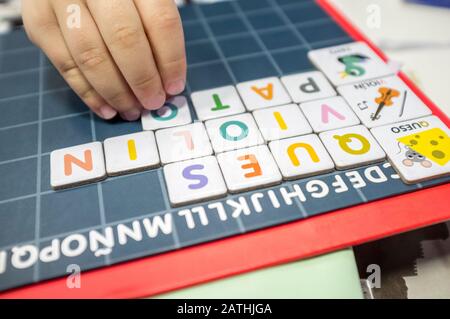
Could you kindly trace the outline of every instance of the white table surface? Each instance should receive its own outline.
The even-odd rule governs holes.
[[[402,70],[450,117],[450,9],[415,4],[402,0],[329,0],[349,18],[349,20],[353,23],[387,54],[390,59],[402,63]],[[379,28],[373,27],[373,24],[367,23],[373,5],[379,6],[380,20]]]

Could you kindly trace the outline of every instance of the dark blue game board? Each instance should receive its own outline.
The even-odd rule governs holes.
[[[51,190],[49,156],[53,150],[143,130],[140,122],[129,123],[118,120],[106,122],[95,117],[70,89],[44,55],[28,41],[23,30],[19,29],[0,38],[0,291],[6,289],[65,275],[69,265],[77,265],[82,271],[155,254],[312,216],[334,210],[446,182],[450,178],[414,185],[404,185],[387,162],[347,171],[338,171],[321,176],[286,182],[278,186],[229,196],[222,199],[174,209],[170,206],[161,168],[125,176],[110,178],[103,182],[58,192]],[[194,91],[227,85],[249,80],[314,70],[305,54],[312,49],[350,42],[351,38],[311,0],[241,0],[210,5],[191,5],[180,9],[184,26],[189,67],[187,97]],[[366,185],[356,187],[349,179],[359,173]],[[187,223],[189,217],[194,223]]]

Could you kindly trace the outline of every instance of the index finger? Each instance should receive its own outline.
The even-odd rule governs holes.
[[[140,15],[151,46],[164,86],[166,92],[170,95],[175,95],[180,93],[184,90],[186,79],[186,68],[187,70],[183,30],[178,10],[174,0],[134,0]]]
[[[88,0],[87,3],[90,11],[95,20],[105,42],[118,67],[132,90],[145,109],[153,109],[161,107],[165,101],[166,95],[163,89],[160,77],[159,72],[153,59],[152,52],[141,21],[140,17],[133,1],[127,0]]]

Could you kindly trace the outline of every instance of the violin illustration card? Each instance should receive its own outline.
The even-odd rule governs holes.
[[[338,91],[350,105],[366,127],[370,128],[425,116],[430,115],[431,111],[411,90],[408,86],[396,76],[391,76],[377,79],[363,81],[339,87]]]

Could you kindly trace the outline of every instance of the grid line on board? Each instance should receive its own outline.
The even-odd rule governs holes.
[[[296,35],[301,42],[305,44],[308,50],[311,50],[312,48],[308,41],[305,38],[298,30],[291,21],[286,15],[285,13],[278,4],[276,4],[275,0],[267,0],[270,4],[272,7],[274,11],[276,11],[286,24]]]
[[[171,211],[173,210],[170,206],[167,191],[167,187],[163,174],[163,170],[161,169],[159,170],[158,171],[158,177],[162,195],[164,199],[165,209],[166,212]],[[172,233],[173,241],[174,239],[175,248],[180,248],[181,246],[178,234],[174,220],[172,220],[172,225],[173,229]]]
[[[237,82],[234,74],[232,71],[226,58],[211,29],[203,14],[203,13],[198,6],[194,6],[194,10],[196,10],[198,16],[203,26],[204,27],[209,39],[215,48],[219,56],[221,61],[223,62],[226,69],[234,84],[238,83]]]
[[[36,50],[36,47],[28,40],[25,41],[24,46],[16,48],[7,48],[0,46],[0,55],[5,54],[10,54],[19,53],[23,52]],[[274,7],[279,7],[284,9],[299,8],[297,7],[307,6],[314,2],[313,0],[308,1],[297,3],[288,3],[282,4],[276,3]],[[220,14],[216,16],[206,18],[207,21],[220,21],[218,20],[229,18],[234,16],[234,13],[228,13],[226,14]],[[255,14],[259,13],[270,12],[271,8],[263,7],[265,8],[253,8],[247,11],[248,13]],[[189,25],[198,23],[198,20],[194,19],[195,20],[187,20],[183,21],[183,24]],[[22,27],[18,27],[12,32],[23,32],[24,29]],[[198,4],[193,4],[193,6],[198,6]]]
[[[105,230],[106,226],[106,222],[105,211],[103,194],[103,190],[102,183],[97,183],[97,192],[99,203],[99,212],[101,225]],[[95,142],[96,140],[96,129],[94,119],[94,114],[91,110],[90,115],[90,121],[91,127],[92,141]],[[109,254],[107,254],[104,257],[105,262],[108,266],[111,262]]]
[[[42,123],[41,121],[43,113],[43,96],[42,92],[43,84],[43,72],[42,65],[43,67],[44,56],[42,52],[40,52],[39,57],[40,68],[39,69],[39,85],[38,120],[38,129],[37,140],[38,144],[37,151],[37,157],[36,192],[36,200],[35,223],[35,244],[39,247],[40,228],[41,206],[41,171],[42,159],[41,155],[42,149]],[[38,281],[39,277],[39,263],[36,263],[34,269],[33,277],[34,281]]]
[[[261,47],[264,54],[269,60],[270,61],[277,72],[280,77],[283,73],[279,66],[276,62],[271,54],[268,50],[266,46],[261,39],[259,35],[255,30],[251,23],[249,21],[246,14],[243,12],[238,2],[232,0],[231,4],[235,9],[237,13],[238,16],[240,16],[244,24],[246,25],[250,32],[249,32],[255,39],[259,45]]]
[[[289,9],[309,6],[310,4],[314,2],[314,0],[309,1],[294,3],[278,4],[276,5],[282,8]],[[225,20],[229,18],[235,17],[235,13],[231,13],[224,13],[209,17],[204,18],[208,21],[214,22],[216,21]],[[272,8],[270,7],[265,7],[261,8],[257,8],[247,9],[248,14],[253,14],[268,13],[272,12]],[[182,22],[184,23],[183,24],[189,25],[198,23],[198,20],[186,20]]]

